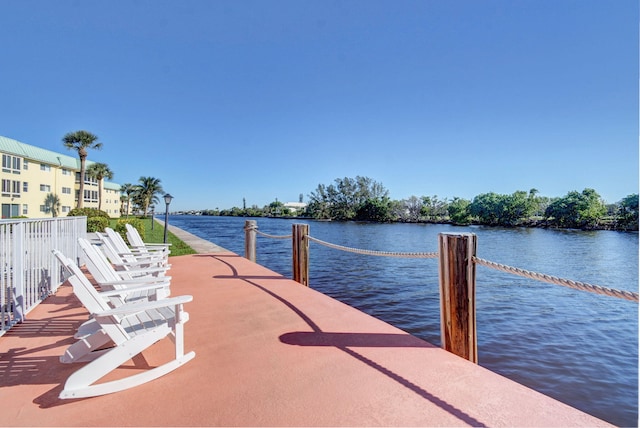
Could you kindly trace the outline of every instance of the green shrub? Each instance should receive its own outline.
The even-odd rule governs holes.
[[[126,224],[131,224],[135,228],[136,228],[138,232],[144,241],[145,235],[144,228],[144,224],[142,220],[138,218],[127,218],[125,219],[119,219],[114,228],[114,230],[117,232],[128,242],[128,239],[126,235]]]
[[[87,218],[102,217],[108,219],[111,217],[105,212],[94,208],[73,208],[66,216],[86,216]]]
[[[105,228],[110,224],[108,218],[98,216],[94,217],[87,218],[87,232],[104,232]]]

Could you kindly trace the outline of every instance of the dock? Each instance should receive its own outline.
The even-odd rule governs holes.
[[[229,251],[204,241],[198,243],[198,254],[170,258],[173,296],[189,294],[195,299],[184,306],[190,317],[185,327],[185,351],[195,350],[197,357],[180,368],[156,380],[122,392],[87,399],[63,400],[57,398],[65,381],[81,364],[61,364],[58,358],[73,340],[74,331],[88,317],[67,283],[27,315],[27,322],[17,325],[0,338],[0,394],[3,403],[0,421],[1,426],[561,426],[611,426],[603,421],[452,354],[310,288],[297,283]],[[161,341],[115,372],[130,373],[166,361],[173,349]],[[170,230],[193,247],[197,238],[172,226]]]

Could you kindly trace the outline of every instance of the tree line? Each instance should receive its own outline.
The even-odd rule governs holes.
[[[263,216],[294,216],[325,220],[347,221],[402,222],[425,222],[464,225],[474,224],[506,227],[527,226],[559,228],[638,230],[638,194],[632,194],[613,204],[607,204],[594,189],[587,188],[580,192],[572,191],[561,197],[542,197],[537,189],[526,191],[519,190],[511,194],[485,193],[475,196],[472,200],[456,197],[450,199],[433,196],[414,196],[401,200],[390,200],[388,190],[380,183],[370,178],[358,176],[354,178],[337,178],[329,185],[321,184],[309,194],[306,210],[302,212],[290,212],[278,201],[262,208],[255,206],[218,211],[204,210],[202,215]]]

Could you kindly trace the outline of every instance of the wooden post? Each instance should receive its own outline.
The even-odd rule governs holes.
[[[293,260],[293,280],[309,287],[309,245],[307,237],[309,233],[309,225],[305,224],[292,224],[292,238]]]
[[[256,262],[256,238],[257,234],[256,232],[258,228],[257,221],[253,220],[246,220],[244,230],[245,228],[245,258],[253,262]]]
[[[472,258],[476,255],[477,239],[476,234],[466,233],[454,234],[442,233],[439,236],[439,266],[441,321],[441,337],[442,347],[448,351],[476,363],[478,362],[477,352],[475,285],[475,263]]]

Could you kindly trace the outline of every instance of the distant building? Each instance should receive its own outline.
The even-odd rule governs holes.
[[[283,204],[284,207],[289,209],[293,215],[297,213],[305,210],[307,206],[307,203],[299,202],[288,202]]]
[[[1,215],[3,219],[22,216],[30,218],[50,217],[52,215],[45,209],[45,197],[51,193],[59,197],[60,205],[58,216],[63,217],[77,205],[80,175],[80,161],[78,157],[51,151],[17,141],[0,135],[0,153],[2,157],[2,167],[0,171],[1,187],[0,199],[1,207]],[[85,177],[83,207],[98,208],[99,186],[102,185],[102,200],[101,209],[113,217],[120,217],[120,185],[109,182],[98,183],[95,179]],[[87,160],[86,167],[95,162]]]

